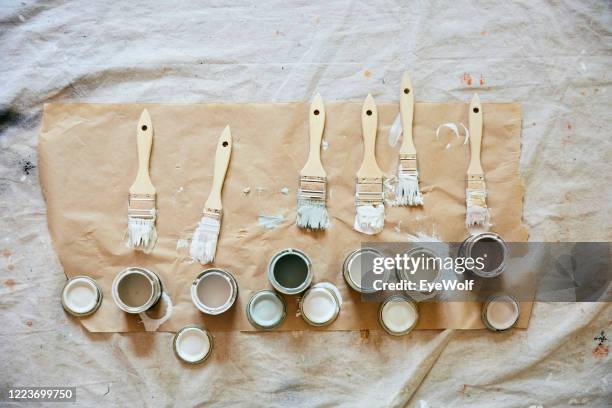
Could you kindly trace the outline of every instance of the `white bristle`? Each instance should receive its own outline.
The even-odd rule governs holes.
[[[205,264],[213,261],[215,256],[219,232],[220,230],[220,218],[213,216],[205,215],[201,219],[198,226],[194,232],[190,246],[190,256],[202,264]]]
[[[326,208],[325,201],[319,200],[302,199],[298,198],[297,217],[296,223],[300,228],[319,229],[327,229],[329,226],[329,220],[328,213]]]
[[[144,218],[128,216],[128,237],[127,246],[134,249],[141,250],[147,254],[153,247],[157,240],[157,234],[155,226],[155,210],[152,210],[153,216],[152,218]]]
[[[370,235],[376,234],[382,231],[384,227],[385,213],[385,209],[383,204],[375,205],[358,205],[356,208],[356,213],[354,225],[354,229],[359,232]]]
[[[416,206],[423,205],[423,199],[419,187],[418,173],[416,170],[411,174],[402,172],[401,164],[398,173],[398,180],[396,188],[396,201],[398,205],[403,206],[407,205],[412,206]]]
[[[466,204],[467,208],[466,215],[466,225],[468,229],[475,227],[481,227],[488,228],[490,225],[490,214],[486,204],[486,189],[466,189]]]

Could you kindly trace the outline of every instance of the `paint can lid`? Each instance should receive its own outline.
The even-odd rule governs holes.
[[[70,314],[79,317],[89,316],[97,311],[101,304],[103,296],[101,291],[96,282],[92,278],[85,276],[77,276],[68,280],[64,286],[61,295],[61,302],[64,309]]]
[[[284,321],[287,315],[287,305],[284,298],[272,290],[260,290],[252,295],[247,305],[246,310],[247,319],[255,328],[266,330],[272,329],[281,325]]]
[[[481,318],[486,328],[495,332],[504,331],[509,329],[517,324],[520,314],[520,305],[516,298],[506,293],[496,293],[488,298],[482,307]]]
[[[417,325],[419,316],[416,303],[407,297],[399,295],[392,295],[385,300],[381,305],[379,309],[379,322],[385,331],[390,334],[395,336],[399,336],[407,334]]]
[[[325,326],[330,324],[335,321],[339,314],[341,303],[336,292],[337,288],[328,283],[323,284],[319,283],[308,290],[301,298],[299,304],[300,313],[305,322],[313,326]]]
[[[214,346],[213,338],[210,332],[197,325],[189,325],[182,328],[175,334],[173,342],[173,348],[176,356],[185,363],[192,364],[198,364],[207,360],[211,354]]]

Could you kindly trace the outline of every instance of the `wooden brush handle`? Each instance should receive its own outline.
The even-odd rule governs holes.
[[[375,154],[375,149],[377,130],[377,109],[373,98],[370,93],[365,100],[362,110],[362,133],[364,145],[364,152],[363,161],[357,173],[357,178],[362,178],[366,177],[371,178],[379,178],[383,176],[383,173],[380,169],[376,161]]]
[[[471,154],[470,161],[467,172],[468,176],[485,175],[481,165],[480,155],[481,155],[482,130],[483,126],[483,116],[482,107],[478,96],[476,93],[471,100],[469,111],[469,128],[470,148]]]
[[[309,176],[326,177],[326,173],[322,165],[320,155],[321,142],[325,124],[325,109],[323,101],[319,93],[317,93],[314,98],[310,107],[309,116],[309,133],[310,143],[308,159],[300,174],[303,176]]]
[[[149,166],[152,142],[153,134],[152,123],[151,118],[147,109],[144,109],[140,117],[137,129],[137,141],[138,163],[138,169],[136,178],[130,189],[130,194],[143,194],[154,195],[156,192],[149,175]]]
[[[411,80],[409,75],[406,71],[402,77],[400,95],[400,113],[402,128],[403,138],[399,153],[401,155],[416,155],[416,149],[413,140],[412,134],[414,110],[414,95]]]
[[[223,131],[219,139],[214,161],[214,169],[213,184],[208,198],[205,204],[205,209],[209,209],[222,210],[221,192],[223,187],[224,181],[228,167],[232,148],[232,141],[230,128],[228,124]]]

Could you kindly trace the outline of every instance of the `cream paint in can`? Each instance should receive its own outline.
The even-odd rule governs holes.
[[[131,314],[138,314],[146,311],[152,308],[160,299],[163,290],[161,280],[157,274],[147,269],[139,267],[130,267],[121,271],[115,278],[112,285],[112,296],[115,303],[121,310]]]
[[[481,258],[484,264],[484,268],[474,268],[470,271],[479,277],[488,278],[492,278],[498,276],[504,272],[509,254],[509,248],[503,239],[497,234],[489,232],[472,235],[463,241],[459,249],[459,256],[474,259]]]
[[[305,253],[296,249],[289,248],[281,251],[274,255],[271,260],[268,267],[268,278],[273,287],[279,292],[288,295],[293,295],[302,293],[309,287],[313,279],[312,263]]]
[[[233,275],[227,271],[216,268],[211,268],[201,272],[193,282],[191,288],[191,296],[193,304],[203,313],[211,315],[218,315],[230,309],[234,304],[238,295],[238,287],[237,282]]]
[[[89,316],[97,311],[101,304],[103,297],[102,292],[96,282],[92,278],[85,276],[76,276],[67,281],[63,288],[61,296],[61,302],[65,311],[74,316],[81,317]]]
[[[299,305],[300,313],[305,322],[313,326],[326,326],[334,322],[337,318],[340,312],[341,302],[338,289],[330,283],[326,282],[322,282],[314,286],[304,293],[300,300]]]
[[[179,359],[188,364],[198,364],[202,363],[208,359],[212,353],[214,346],[214,341],[212,335],[206,330],[196,325],[189,325],[180,329],[175,335],[173,341],[173,347],[175,354]]]
[[[520,304],[513,296],[502,293],[491,295],[483,306],[481,316],[483,322],[487,329],[495,332],[508,330],[514,326],[518,321],[520,313]]]
[[[399,336],[407,334],[414,329],[418,322],[419,317],[418,308],[415,302],[404,296],[396,295],[392,295],[385,300],[380,306],[378,316],[379,322],[385,331],[390,334],[395,336]]]
[[[287,313],[287,306],[283,297],[271,290],[260,290],[252,295],[247,305],[246,310],[247,319],[256,328],[264,330],[269,330],[280,326],[285,320]]]
[[[350,253],[345,259],[343,266],[343,276],[348,285],[354,290],[360,293],[369,294],[379,292],[373,287],[372,283],[376,280],[388,281],[390,274],[390,270],[385,269],[382,275],[374,275],[372,271],[374,258],[382,258],[383,254],[375,249],[369,248],[360,248]]]

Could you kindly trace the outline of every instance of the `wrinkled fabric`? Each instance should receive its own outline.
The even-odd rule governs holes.
[[[3,84],[0,88],[0,340],[0,385],[77,385],[77,405],[201,406],[387,406],[438,407],[442,406],[499,407],[606,406],[612,382],[609,357],[596,352],[601,331],[611,338],[612,309],[606,304],[535,303],[529,329],[497,334],[481,331],[419,331],[397,339],[380,332],[215,333],[215,352],[206,364],[192,368],[179,363],[171,351],[172,334],[90,334],[62,311],[58,297],[65,278],[50,242],[45,219],[45,207],[38,181],[36,147],[43,102],[176,102],[307,101],[317,89],[329,90],[326,100],[360,100],[369,92],[380,101],[397,101],[401,72],[410,70],[417,101],[468,101],[476,91],[482,100],[522,102],[523,110],[523,145],[520,168],[526,186],[524,216],[532,241],[611,241],[609,190],[611,183],[609,125],[610,121],[611,13],[609,1],[559,1],[503,2],[477,2],[325,2],[268,3],[222,2],[110,3],[77,1],[3,2],[0,6],[0,70]]]

